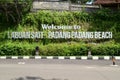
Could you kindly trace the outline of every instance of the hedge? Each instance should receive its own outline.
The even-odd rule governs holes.
[[[113,56],[111,55],[120,56],[120,45],[99,45],[101,46],[96,46],[92,47],[91,51],[92,49],[92,55],[106,55]]]
[[[79,43],[70,43],[72,44],[66,43],[63,43],[59,44],[53,44],[43,45],[39,45],[40,50],[39,53],[40,51],[40,56],[86,56],[88,52],[88,50],[91,50],[92,54],[93,55],[97,55],[101,56],[103,55],[112,56],[110,55],[120,56],[120,44],[111,44],[113,45],[109,44],[111,45],[106,44],[102,44],[92,45],[88,46],[87,44]],[[35,48],[37,45],[32,44],[24,45],[21,43],[20,45],[15,43],[11,43],[10,45],[6,44],[5,44],[1,46],[0,47],[0,56],[25,56],[23,55],[30,56],[34,56],[35,54]]]

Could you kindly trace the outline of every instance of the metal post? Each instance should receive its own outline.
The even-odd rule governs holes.
[[[88,52],[88,56],[89,58],[92,57],[90,49]]]
[[[36,46],[35,51],[35,55],[38,56],[39,54],[39,48],[40,47]]]
[[[114,66],[115,64],[115,58],[116,57],[112,56],[112,62]]]

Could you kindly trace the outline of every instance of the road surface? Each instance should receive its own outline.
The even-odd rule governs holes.
[[[113,66],[111,61],[109,60],[66,60],[59,60],[39,59],[5,59],[1,59],[0,62],[0,80],[120,80],[120,62],[119,60],[116,62],[117,66]]]

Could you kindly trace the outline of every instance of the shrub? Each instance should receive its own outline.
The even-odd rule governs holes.
[[[26,45],[21,44],[23,43],[14,42],[12,43],[8,42],[6,43],[1,45],[0,48],[0,55],[3,56],[7,55],[8,56],[19,56],[28,55],[32,55],[34,50],[33,47],[30,46],[26,44]]]
[[[30,13],[24,17],[23,22],[24,25],[30,24],[31,25],[42,26],[38,24],[47,24],[62,25],[69,25],[67,24],[72,25],[74,24],[74,25],[79,23],[81,21],[88,21],[89,16],[88,13],[82,12],[66,12],[68,11],[60,12],[46,11],[40,11],[36,13]]]
[[[113,55],[118,56],[120,56],[120,44],[106,44],[108,43],[93,45],[88,44],[91,46],[87,47],[89,46],[83,43],[74,43],[68,44],[70,43],[65,43],[57,44],[59,43],[53,44],[44,45],[36,44],[20,43],[17,42],[17,45],[16,42],[14,43],[8,43],[1,46],[0,47],[0,55],[3,56],[22,56],[26,55],[31,56],[35,54],[35,47],[38,46],[39,46],[40,50],[40,52],[39,50],[41,56],[87,56],[88,52],[88,50],[91,50],[92,54],[92,55],[105,56],[105,55],[109,56]],[[25,45],[22,44],[27,44]]]
[[[119,48],[120,50],[120,45],[118,44],[113,44],[115,45],[108,44],[110,45],[102,44],[104,45],[93,46],[91,50],[92,51],[92,55],[105,55],[112,56],[113,55],[120,56],[119,51],[120,51]]]

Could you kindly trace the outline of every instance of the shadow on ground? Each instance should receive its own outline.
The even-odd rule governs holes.
[[[67,79],[59,79],[55,78],[49,79],[45,79],[41,77],[36,77],[28,76],[26,77],[22,77],[14,79],[10,79],[13,80],[69,80]]]

